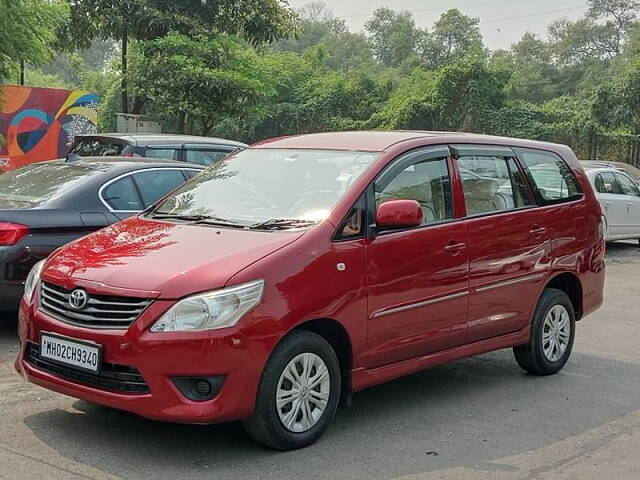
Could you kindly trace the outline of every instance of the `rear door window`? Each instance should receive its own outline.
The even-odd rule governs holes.
[[[466,206],[467,215],[476,215],[530,206],[532,202],[523,177],[514,159],[502,156],[482,156],[471,155],[458,157],[457,163],[461,176]]]
[[[208,166],[223,158],[228,155],[231,151],[227,150],[215,149],[189,149],[189,147],[186,151],[186,162],[199,165]]]
[[[109,139],[78,139],[76,142],[70,153],[85,157],[98,156],[115,156],[122,155],[128,147],[128,144],[121,142],[115,142]]]
[[[128,175],[108,185],[102,192],[102,198],[113,210],[120,211],[141,211],[144,207],[140,196],[131,176]]]
[[[167,169],[165,170],[149,170],[140,172],[133,175],[135,181],[142,196],[143,203],[145,208],[163,197],[186,181],[186,179],[181,170],[175,169]]]
[[[597,192],[605,194],[622,194],[621,188],[612,172],[605,172],[597,174],[595,178],[595,187]]]
[[[527,173],[543,204],[572,200],[580,197],[581,195],[579,184],[566,162],[558,156],[550,152],[530,149],[517,148],[516,150],[520,159],[526,168]]]
[[[179,160],[178,152],[179,154],[179,148],[148,148],[147,147],[145,157],[156,158],[170,160]]]
[[[624,195],[640,196],[640,191],[636,183],[624,174],[619,173],[615,173],[615,176],[619,183],[621,188]]]

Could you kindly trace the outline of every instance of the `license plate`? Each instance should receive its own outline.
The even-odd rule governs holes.
[[[101,345],[94,343],[43,332],[41,336],[40,353],[41,357],[55,362],[93,373],[98,373],[100,369],[102,349]]]

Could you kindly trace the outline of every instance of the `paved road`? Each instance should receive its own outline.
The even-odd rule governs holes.
[[[517,367],[510,351],[495,352],[417,374],[356,394],[352,409],[341,409],[332,427],[318,444],[298,452],[278,453],[260,448],[249,441],[238,423],[216,426],[190,426],[159,423],[55,394],[25,383],[14,373],[11,364],[17,350],[14,318],[4,317],[0,322],[0,478],[44,478],[263,479],[306,478],[329,479],[389,479],[403,477],[413,480],[432,479],[640,479],[640,322],[638,316],[640,304],[640,249],[632,243],[609,246],[606,307],[579,324],[574,355],[562,373],[548,378],[529,377]]]

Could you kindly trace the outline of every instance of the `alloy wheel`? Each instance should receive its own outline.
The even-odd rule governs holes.
[[[542,339],[543,352],[547,360],[551,362],[556,362],[560,360],[564,354],[568,346],[571,335],[571,323],[568,311],[563,305],[555,305],[549,311],[546,316],[543,324]]]
[[[329,370],[321,357],[313,353],[302,353],[293,358],[284,369],[279,379],[276,391],[276,406],[279,418],[285,428],[291,432],[302,433],[311,429],[320,419],[327,408],[331,387]]]

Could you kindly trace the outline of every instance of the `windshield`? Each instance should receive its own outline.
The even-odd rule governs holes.
[[[375,159],[375,153],[317,150],[266,149],[247,149],[220,161],[180,188],[155,208],[151,216],[180,218],[184,220],[214,220],[240,226],[289,228],[305,226],[323,220],[337,201]]]
[[[0,175],[0,200],[19,202],[28,202],[34,205],[40,205],[55,196],[63,194],[85,179],[101,173],[99,170],[67,164],[55,163],[43,163],[30,165]]]

